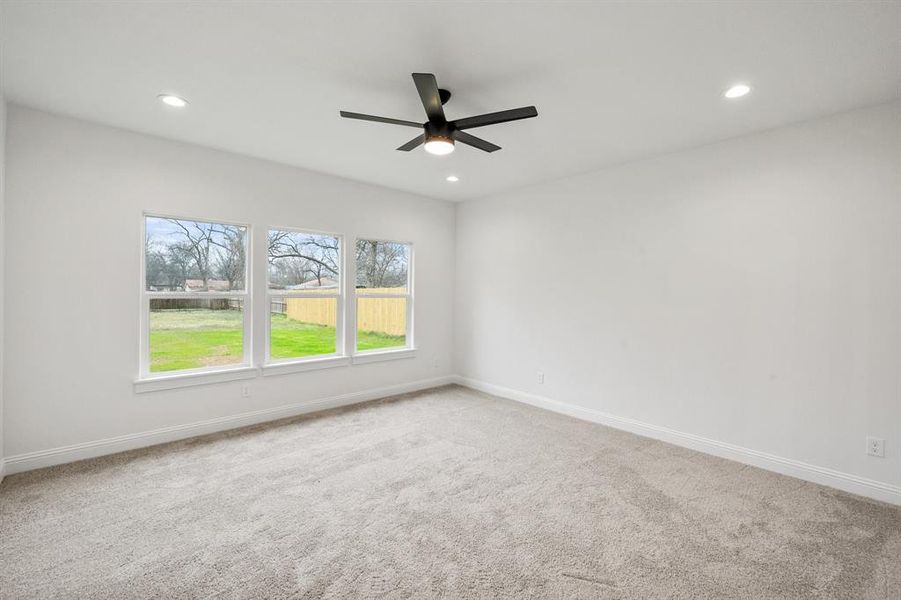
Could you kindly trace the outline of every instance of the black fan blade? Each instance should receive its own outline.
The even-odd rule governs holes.
[[[537,109],[533,106],[524,107],[459,119],[452,123],[456,129],[467,129],[523,119],[537,117]]]
[[[340,111],[340,116],[346,118],[385,123],[419,128],[423,128],[423,124],[410,121],[395,119],[344,111]]]
[[[417,147],[423,144],[425,140],[425,133],[413,139],[408,142],[397,148],[398,151],[403,151],[408,152]]]
[[[423,105],[429,120],[444,123],[446,120],[435,75],[427,73],[413,73],[412,76]]]
[[[464,132],[462,131],[455,131],[453,134],[453,138],[457,141],[490,153],[501,149],[501,147],[482,139]]]

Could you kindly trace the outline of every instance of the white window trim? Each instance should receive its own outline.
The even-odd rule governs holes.
[[[359,353],[353,356],[353,364],[364,364],[392,360],[411,358],[416,356],[416,348],[399,348],[386,350],[372,350]]]
[[[205,217],[178,216],[164,213],[144,211],[141,220],[140,285],[139,348],[139,375],[134,384],[137,393],[257,377],[258,369],[252,365],[252,323],[253,319],[252,292],[253,286],[251,265],[253,260],[253,229],[250,224]],[[245,278],[243,291],[215,292],[155,292],[146,290],[146,221],[147,217],[185,220],[245,227]],[[150,302],[153,298],[166,299],[170,298],[207,299],[237,298],[243,300],[242,316],[243,328],[243,361],[233,365],[150,373],[150,347],[149,324]]]
[[[263,376],[271,376],[325,369],[340,367],[345,367],[351,365],[351,357],[347,356],[333,355],[320,355],[304,359],[280,362],[265,365],[261,368]]]
[[[286,290],[269,290],[268,255],[266,259],[266,270],[264,279],[265,291],[265,330],[263,375],[273,375],[322,369],[348,365],[349,361],[345,346],[346,308],[345,310],[346,264],[345,235],[321,231],[281,226],[268,226],[266,230],[267,241],[269,232],[274,230],[333,237],[338,240],[339,253],[338,260],[339,268],[337,293],[332,294],[328,293],[302,292]],[[271,358],[271,303],[273,298],[314,298],[319,299],[332,298],[336,300],[336,353],[279,359]]]
[[[354,256],[353,273],[348,275],[348,281],[352,279],[353,285],[349,285],[352,310],[350,316],[352,327],[351,343],[353,364],[362,364],[381,361],[415,357],[416,353],[414,330],[414,289],[415,267],[415,247],[412,242],[374,237],[358,236],[354,238]],[[379,293],[375,294],[357,293],[356,284],[356,264],[355,260],[357,243],[359,240],[386,242],[406,245],[409,249],[407,268],[407,285],[405,294],[397,294]],[[357,350],[357,340],[358,327],[356,318],[357,310],[357,302],[360,297],[369,298],[406,298],[406,326],[405,345],[387,349]]]
[[[259,369],[255,367],[241,366],[238,367],[226,367],[215,369],[184,371],[179,371],[169,375],[163,375],[134,380],[134,392],[143,393],[219,383],[257,378]]]

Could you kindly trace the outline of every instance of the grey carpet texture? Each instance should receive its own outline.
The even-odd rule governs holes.
[[[0,488],[0,596],[5,599],[46,598],[794,598],[901,599],[901,509],[882,503],[457,387],[453,386],[7,477]]]

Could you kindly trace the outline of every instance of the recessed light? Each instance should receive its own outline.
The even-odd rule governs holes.
[[[451,175],[446,178],[446,181],[451,182],[458,182],[459,180],[459,178],[458,177],[454,175]]]
[[[184,99],[175,95],[167,94],[161,94],[157,97],[161,100],[160,101],[169,106],[179,108],[184,108],[189,103]]]
[[[736,84],[731,87],[724,92],[724,97],[730,99],[734,99],[742,97],[748,94],[751,90],[750,86],[743,84]]]

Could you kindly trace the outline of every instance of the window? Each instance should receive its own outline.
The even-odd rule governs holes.
[[[266,296],[256,309],[251,304],[250,226],[240,224],[146,214],[144,218],[144,243],[142,271],[140,368],[135,390],[149,391],[255,377],[260,371],[252,362],[252,321],[266,322],[262,373],[275,375],[413,356],[413,311],[412,246],[408,243],[366,239],[356,240],[352,254],[345,257],[344,242],[340,235],[274,227],[267,231],[266,275],[253,276]],[[344,273],[345,260],[355,259],[355,272]],[[355,303],[345,306],[346,286],[350,286]]]
[[[412,347],[411,245],[405,243],[362,239],[356,241],[356,351],[361,352]]]
[[[145,216],[144,263],[144,283],[142,297],[142,330],[141,377],[180,371],[214,370],[250,364],[250,320],[246,318],[250,303],[247,287],[248,227],[241,225],[167,217]]]
[[[343,319],[341,252],[340,237],[334,235],[279,229],[268,231],[268,278],[269,326],[268,362],[290,361],[308,358],[343,354]]]

